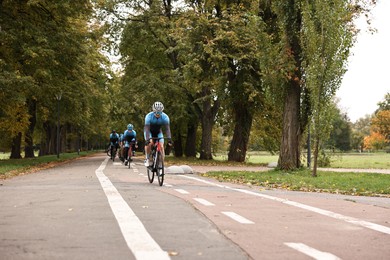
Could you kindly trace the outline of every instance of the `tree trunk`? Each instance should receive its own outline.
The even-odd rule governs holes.
[[[39,155],[40,156],[48,155],[53,153],[51,149],[53,145],[52,146],[53,140],[52,128],[51,125],[47,122],[43,123],[44,135],[41,140]]]
[[[201,142],[200,159],[205,160],[211,160],[213,159],[212,154],[212,132],[213,122],[214,121],[210,120],[208,113],[203,113],[202,120],[202,137]]]
[[[316,137],[315,142],[314,152],[314,156],[313,161],[314,159],[313,166],[312,175],[313,177],[317,177],[318,158],[319,152],[319,141],[320,141],[318,137]]]
[[[29,121],[29,126],[25,134],[25,149],[24,147],[25,154],[25,158],[35,158],[34,151],[33,135],[36,123],[36,100],[29,99],[28,101],[27,99],[28,108],[30,116]]]
[[[228,156],[228,161],[244,162],[245,160],[249,139],[253,119],[253,115],[250,111],[249,107],[250,103],[246,102],[241,102],[234,105],[233,111],[235,115],[235,126],[233,136],[233,138],[231,142],[229,151]]]
[[[279,159],[278,162],[278,167],[284,170],[289,170],[299,168],[301,164],[300,161],[300,144],[301,132],[299,120],[300,118],[300,87],[298,83],[294,81],[290,81],[290,85],[288,87],[288,91],[285,99],[283,117],[283,123],[282,136]]]
[[[284,106],[283,117],[283,123],[282,136],[278,166],[283,170],[289,170],[298,168],[301,166],[300,159],[300,141],[303,130],[301,126],[301,108],[300,104],[301,100],[301,87],[302,50],[300,38],[300,34],[302,23],[302,17],[300,7],[295,1],[291,0],[284,5],[284,14],[286,18],[285,31],[287,38],[288,53],[294,58],[295,69],[289,72],[289,80],[287,84],[287,88]]]
[[[187,130],[187,135],[184,153],[186,157],[196,157],[196,140],[197,132],[196,134],[198,122],[193,124],[189,124]]]
[[[202,135],[200,155],[200,159],[205,160],[213,160],[212,153],[212,131],[214,123],[214,119],[218,110],[219,106],[218,100],[214,101],[214,105],[212,105],[212,97],[208,98],[204,98],[206,99],[202,101],[202,114],[201,118],[202,130]],[[203,90],[203,97],[210,96],[211,92],[207,88]]]
[[[21,153],[21,145],[22,133],[20,132],[14,137],[13,137],[12,141],[11,152],[10,159],[20,159],[22,158]]]

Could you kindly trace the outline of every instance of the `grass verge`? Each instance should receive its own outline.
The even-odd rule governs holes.
[[[360,196],[371,196],[390,197],[390,175],[386,174],[366,173],[342,172],[329,172],[319,171],[317,177],[312,177],[310,170],[305,169],[290,172],[286,172],[277,170],[273,170],[265,172],[249,172],[245,171],[229,172],[224,171],[218,172],[209,172],[201,175],[204,176],[214,178],[222,182],[227,182],[258,186],[267,189],[279,188],[294,191],[317,192],[324,192],[338,194],[344,194]]]

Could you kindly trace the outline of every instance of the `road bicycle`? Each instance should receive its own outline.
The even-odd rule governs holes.
[[[159,186],[163,186],[164,176],[164,163],[163,159],[162,150],[160,139],[164,139],[162,138],[152,138],[153,140],[153,144],[151,154],[151,159],[153,164],[148,166],[147,169],[148,179],[150,183],[153,183],[154,177],[156,175],[158,179]]]

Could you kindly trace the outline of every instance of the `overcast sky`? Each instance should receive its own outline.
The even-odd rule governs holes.
[[[340,106],[348,115],[352,123],[368,114],[373,114],[378,107],[377,103],[383,100],[386,93],[390,92],[390,12],[390,0],[379,0],[373,11],[373,21],[372,26],[378,30],[374,35],[367,33],[365,28],[363,28],[357,42],[352,50],[353,54],[349,59],[348,70],[344,77],[341,87],[336,94],[340,99]]]

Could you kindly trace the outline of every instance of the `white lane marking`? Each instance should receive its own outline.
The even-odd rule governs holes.
[[[194,200],[206,206],[214,206],[216,205],[204,199],[200,198],[193,198]]]
[[[165,260],[170,258],[167,252],[163,251],[150,235],[136,215],[125,201],[106,175],[103,172],[107,164],[108,158],[106,158],[95,172],[95,173],[105,193],[113,213],[118,223],[123,236],[129,248],[133,253],[137,260],[150,259],[158,259]]]
[[[164,186],[169,187],[173,187],[173,185],[169,184],[165,184],[164,182]]]
[[[224,185],[216,184],[212,182],[185,175],[177,175],[179,176],[205,183],[211,185],[248,194],[276,201],[293,206],[317,213],[326,216],[334,218],[340,220],[342,220],[349,223],[367,228],[390,235],[390,228],[385,226],[362,220],[352,217],[347,216],[326,210],[321,209],[285,199],[274,197],[269,195],[263,194],[258,193],[242,189],[231,188],[231,187]]]
[[[120,162],[113,162],[113,165],[116,166],[122,165],[122,163]]]
[[[189,192],[185,190],[181,189],[173,189],[182,194],[189,194]]]
[[[136,164],[132,163],[132,168],[135,173],[138,173],[139,171],[136,167],[135,169],[135,165]]]
[[[283,243],[286,245],[296,250],[313,258],[319,260],[340,260],[342,259],[330,253],[317,250],[302,243]]]
[[[253,224],[255,223],[251,221],[233,212],[220,212],[227,216],[240,223],[245,224]]]

